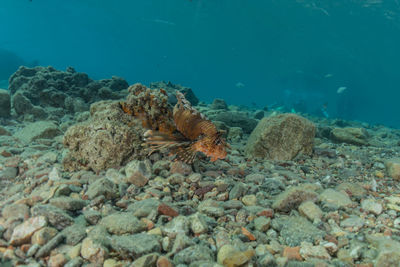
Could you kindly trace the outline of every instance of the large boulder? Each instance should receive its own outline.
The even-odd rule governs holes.
[[[140,122],[132,116],[123,112],[118,101],[98,101],[91,105],[91,117],[86,121],[71,126],[64,135],[64,144],[69,150],[63,161],[65,169],[72,171],[83,169],[88,170],[92,170],[97,172],[109,168],[116,168],[124,165],[133,159],[139,158],[145,154],[141,145],[143,142],[142,138],[144,130]]]
[[[313,123],[304,118],[294,114],[282,114],[276,116],[268,117],[261,120],[250,136],[245,149],[248,156],[255,157],[260,157],[275,160],[290,160],[300,153],[307,154],[312,154],[313,142],[315,134],[315,127]]]
[[[348,127],[344,127],[346,128],[334,128],[331,132],[331,139],[336,142],[340,143],[344,143],[356,145],[367,145],[368,141],[369,135],[366,129],[362,128]]]

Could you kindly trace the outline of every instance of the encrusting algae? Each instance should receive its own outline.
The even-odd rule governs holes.
[[[176,91],[177,103],[172,110],[168,107],[166,91],[162,90],[157,91],[151,90],[141,85],[135,85],[130,88],[130,91],[137,101],[133,101],[128,98],[129,104],[121,101],[121,107],[125,113],[127,113],[140,119],[144,128],[148,128],[144,135],[146,143],[151,147],[150,154],[157,150],[169,150],[171,155],[176,155],[177,159],[187,163],[192,163],[196,158],[197,152],[201,152],[210,157],[212,161],[225,158],[227,154],[226,150],[228,145],[223,137],[223,132],[218,130],[215,125],[202,114],[192,107],[190,103],[181,92]],[[153,100],[161,96],[161,103],[159,99]],[[144,101],[140,105],[138,101]]]

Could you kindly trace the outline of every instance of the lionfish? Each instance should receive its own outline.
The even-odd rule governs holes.
[[[193,163],[196,157],[197,152],[201,152],[210,157],[210,161],[215,161],[226,157],[227,153],[226,149],[228,145],[223,137],[223,132],[218,130],[215,125],[202,114],[192,107],[190,103],[181,92],[176,91],[177,102],[173,109],[173,119],[178,133],[170,134],[149,130],[144,133],[146,143],[150,145],[151,149],[150,154],[157,150],[168,149],[171,154],[175,154],[177,159],[187,163]]]

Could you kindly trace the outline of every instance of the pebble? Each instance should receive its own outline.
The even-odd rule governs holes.
[[[15,246],[23,244],[29,242],[33,234],[38,230],[46,226],[47,224],[46,218],[43,216],[36,216],[38,217],[33,217],[29,219],[23,223],[14,228],[14,230],[11,237],[10,244]]]
[[[383,209],[382,205],[374,200],[372,199],[366,199],[361,201],[361,205],[362,209],[363,209],[376,215],[378,215],[382,213]]]

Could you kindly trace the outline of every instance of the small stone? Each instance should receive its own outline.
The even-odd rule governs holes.
[[[169,206],[163,203],[161,203],[158,207],[158,213],[162,215],[170,216],[171,217],[175,217],[179,215],[179,213],[175,210]]]
[[[383,208],[381,204],[372,199],[366,199],[361,201],[361,207],[365,210],[374,214],[377,215],[381,214]]]
[[[108,249],[98,242],[88,237],[83,240],[81,250],[81,255],[84,259],[88,260],[92,263],[99,264],[103,265],[103,264],[105,260],[108,256]]]
[[[351,206],[353,204],[349,197],[345,194],[341,192],[337,191],[333,189],[325,189],[319,196],[319,200],[324,203],[330,205],[332,205],[339,208]]]
[[[181,174],[185,176],[190,175],[193,171],[191,166],[181,161],[175,161],[171,163],[170,167],[170,171],[173,175],[173,173],[177,173]]]
[[[270,218],[262,217],[258,217],[254,219],[254,223],[255,229],[261,232],[265,232],[269,229],[271,221],[271,219]]]
[[[70,197],[63,196],[61,197],[57,197],[50,199],[50,204],[64,210],[75,211],[83,209],[87,204],[87,202],[83,200]]]
[[[0,172],[0,179],[5,180],[12,180],[17,177],[18,173],[18,169],[15,167],[13,167],[9,166],[11,167],[6,167],[2,170]]]
[[[156,253],[153,253],[149,254],[142,256],[134,261],[132,264],[133,266],[138,267],[146,267],[155,266],[158,258],[158,256]]]
[[[69,261],[68,262],[64,267],[81,267],[83,263],[83,262],[82,258],[78,257],[74,258]]]
[[[231,200],[238,199],[245,193],[246,189],[246,185],[244,183],[238,182],[232,187],[232,188],[229,193],[229,199]]]
[[[143,222],[138,220],[132,213],[122,212],[118,212],[112,214],[105,217],[100,221],[100,225],[104,226],[110,233],[119,235],[126,234],[130,234],[137,233],[143,231],[147,228],[146,224]]]
[[[226,267],[238,267],[242,266],[248,262],[255,254],[254,250],[249,250],[242,252],[240,251],[232,255],[230,256],[232,257],[227,258],[223,261],[223,265]]]
[[[63,267],[67,262],[68,261],[65,255],[61,253],[58,254],[50,256],[49,260],[47,264],[48,267]]]
[[[395,180],[400,180],[400,158],[394,158],[396,159],[391,159],[385,162],[386,172],[387,170],[388,175],[394,179]]]
[[[198,211],[205,214],[209,216],[216,217],[220,217],[224,215],[224,209],[219,202],[211,199],[207,199],[199,204],[197,210],[198,208]]]
[[[160,256],[157,261],[156,264],[157,267],[173,267],[173,265],[169,260],[168,258],[164,256]]]
[[[188,234],[189,230],[190,222],[189,218],[188,218],[184,216],[178,216],[173,219],[173,220],[169,222],[164,226],[162,230],[164,234],[172,238],[175,238],[178,233]]]
[[[46,205],[36,205],[31,208],[31,213],[35,216],[45,216],[50,224],[51,225],[56,228],[56,229],[61,230],[73,224],[74,221],[72,217],[67,214],[66,212],[61,209],[49,204],[44,204]]]
[[[351,231],[355,232],[362,228],[364,225],[364,221],[360,217],[353,215],[350,216],[350,217],[340,222],[340,226],[344,228],[350,228],[351,230]]]
[[[116,197],[117,195],[118,190],[116,185],[110,180],[106,178],[101,178],[90,184],[87,191],[84,195],[87,195],[89,199],[93,199],[97,197],[98,196],[102,195],[107,199],[112,199]]]
[[[152,169],[151,164],[149,161],[145,161],[133,160],[126,165],[125,171],[128,183],[134,184],[135,186],[142,187],[147,184],[147,183],[151,177]]]
[[[310,221],[319,220],[322,218],[323,214],[322,210],[313,202],[311,201],[304,201],[299,207],[299,211],[301,215],[309,219]]]
[[[329,260],[332,258],[323,246],[313,246],[311,243],[307,242],[302,242],[301,245],[300,251],[300,255],[305,259],[315,258],[325,260]]]
[[[257,205],[257,199],[256,195],[252,194],[253,195],[245,195],[242,199],[243,204],[245,204],[247,206],[253,206]]]
[[[190,228],[194,234],[199,234],[206,233],[208,230],[208,226],[206,222],[205,215],[199,213],[195,213],[189,217],[190,219]]]
[[[1,213],[3,218],[11,220],[24,219],[29,217],[29,208],[27,205],[23,204],[12,204],[4,207]]]
[[[43,216],[38,216],[29,219],[23,223],[14,228],[14,229],[13,233],[11,237],[10,244],[15,246],[18,245],[24,244],[29,242],[31,237],[34,233],[36,231],[46,226],[47,224],[46,218]]]
[[[49,255],[51,251],[52,250],[56,247],[64,240],[64,236],[62,234],[58,234],[52,239],[39,249],[35,255],[35,258],[39,258],[44,257]]]
[[[318,194],[304,186],[296,186],[288,189],[283,192],[277,196],[272,206],[274,209],[282,211],[286,211],[286,212],[296,208],[303,202],[308,200],[313,201],[317,200]]]
[[[32,244],[37,244],[41,246],[42,246],[52,239],[55,235],[56,236],[58,232],[57,229],[50,227],[45,227],[39,230],[34,233],[31,239]]]
[[[285,247],[283,251],[283,256],[288,258],[290,260],[302,261],[303,259],[301,255],[300,254],[300,247],[298,246],[296,247]]]
[[[138,234],[118,236],[114,235],[111,242],[111,250],[118,251],[121,257],[136,258],[140,257],[147,254],[154,253],[158,253],[161,251],[161,247],[159,237],[155,235],[150,235],[146,233],[142,233]]]
[[[173,259],[173,261],[176,265],[181,264],[185,264],[189,265],[191,263],[196,261],[207,260],[213,260],[214,258],[214,254],[211,249],[206,246],[202,245],[195,245],[184,249],[176,254],[175,255]]]

